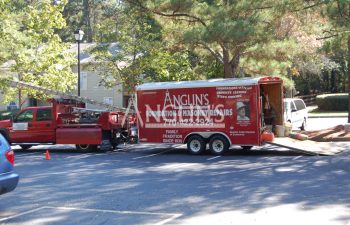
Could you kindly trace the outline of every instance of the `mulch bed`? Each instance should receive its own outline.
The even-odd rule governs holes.
[[[346,132],[343,125],[339,125],[334,127],[326,129],[313,131],[305,131],[299,132],[306,135],[307,135],[309,140],[312,140],[318,142],[333,142],[346,141],[350,141],[350,132]]]

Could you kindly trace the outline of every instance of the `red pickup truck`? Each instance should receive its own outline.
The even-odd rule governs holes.
[[[110,112],[84,109],[85,104],[70,99],[52,100],[51,106],[35,107],[29,107],[22,110],[15,116],[12,119],[0,121],[0,133],[12,144],[18,144],[24,149],[28,149],[34,145],[43,144],[75,144],[77,149],[87,151],[95,150],[106,151],[115,147],[124,139],[128,136],[129,132],[130,124],[128,119],[123,112]]]

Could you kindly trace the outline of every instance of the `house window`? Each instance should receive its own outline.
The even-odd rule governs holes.
[[[80,90],[87,90],[88,81],[87,80],[87,73],[85,72],[81,72],[80,81]]]
[[[103,100],[104,103],[111,105],[113,105],[113,98],[111,97],[104,97]]]

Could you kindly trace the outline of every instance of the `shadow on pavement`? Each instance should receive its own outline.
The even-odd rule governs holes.
[[[223,211],[238,210],[247,214],[251,214],[266,207],[274,207],[285,205],[298,204],[298,210],[306,212],[321,207],[330,207],[340,205],[350,209],[350,153],[346,152],[335,156],[324,157],[314,156],[306,157],[301,154],[275,148],[259,148],[248,151],[234,149],[222,157],[215,158],[209,154],[195,156],[189,155],[184,148],[176,149],[159,148],[136,146],[102,154],[84,154],[72,149],[56,149],[51,146],[50,150],[53,154],[52,160],[46,161],[41,158],[36,158],[36,154],[26,154],[27,152],[36,153],[43,153],[46,148],[23,151],[16,151],[16,171],[20,174],[21,178],[19,185],[15,191],[3,197],[0,206],[0,217],[4,216],[11,205],[13,211],[21,212],[31,209],[35,206],[73,206],[94,209],[125,210],[170,213],[182,213],[184,218],[198,215],[219,213]],[[349,214],[335,219],[345,224],[350,218]],[[12,201],[15,195],[16,201]]]

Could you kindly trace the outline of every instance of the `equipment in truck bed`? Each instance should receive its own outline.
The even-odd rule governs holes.
[[[63,99],[62,100],[58,99],[54,99],[59,103],[61,103],[60,101],[74,100],[77,101],[103,107],[108,111],[121,111],[125,113],[126,109],[121,107],[117,107],[112,105],[96,101],[96,100],[91,99],[84,97],[69,94],[50,89],[41,87],[39,86],[20,81],[8,80],[7,79],[8,84],[13,87],[23,88],[27,88],[37,90],[45,94],[49,94],[57,96],[58,96]]]

